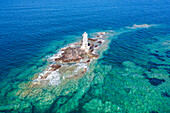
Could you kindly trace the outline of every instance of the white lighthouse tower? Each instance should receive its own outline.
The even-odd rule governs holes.
[[[85,31],[83,35],[82,34],[83,38],[83,42],[81,48],[82,49],[86,51],[87,53],[89,51],[88,40],[88,35]]]

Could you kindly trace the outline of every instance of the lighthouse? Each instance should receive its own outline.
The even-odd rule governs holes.
[[[87,53],[89,51],[88,40],[88,35],[85,31],[83,35],[82,34],[83,38],[83,42],[81,48],[81,49],[86,51]]]

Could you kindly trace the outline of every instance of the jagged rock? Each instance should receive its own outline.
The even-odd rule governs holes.
[[[88,40],[93,41],[97,41],[99,39],[89,38],[88,39]]]
[[[55,64],[50,67],[54,68],[54,71],[60,68],[62,66],[59,64]]]
[[[46,79],[50,73],[51,72],[47,72],[44,76],[41,76],[41,79]]]
[[[61,58],[56,58],[55,61],[59,61],[63,59]]]
[[[101,41],[96,42],[100,44],[103,42]]]
[[[87,60],[86,63],[89,63],[90,61],[91,60]]]

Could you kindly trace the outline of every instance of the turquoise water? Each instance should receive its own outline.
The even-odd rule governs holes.
[[[73,113],[102,113],[106,112],[135,113],[166,113],[170,112],[169,104],[170,90],[170,83],[169,79],[170,71],[170,31],[169,24],[170,16],[169,1],[152,0],[148,1],[143,0],[135,1],[122,0],[122,1],[109,0],[75,1],[34,1],[18,0],[14,1],[8,0],[0,4],[0,60],[0,90],[0,112],[59,112],[64,113],[68,112]],[[35,76],[43,71],[49,65],[48,58],[59,51],[59,49],[69,44],[81,40],[81,35],[85,30],[88,34],[100,31],[110,31],[112,35],[109,37],[110,43],[104,52],[100,54],[100,58],[90,65],[90,70],[83,76],[76,79],[69,80],[66,84],[58,86],[49,86],[42,88],[29,87],[29,84]],[[125,27],[130,27],[134,24],[154,24],[157,25],[149,28],[129,29]]]

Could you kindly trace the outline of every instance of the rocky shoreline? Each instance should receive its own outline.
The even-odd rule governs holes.
[[[91,33],[90,38],[88,38],[89,51],[86,51],[80,48],[83,40],[70,44],[65,47],[61,48],[57,53],[47,59],[49,65],[47,65],[45,69],[39,73],[35,74],[31,76],[29,81],[24,81],[17,84],[14,89],[9,85],[3,90],[11,90],[11,92],[7,94],[8,97],[12,97],[13,100],[6,103],[3,102],[3,106],[0,107],[0,111],[30,112],[32,111],[37,112],[46,112],[44,111],[60,112],[62,113],[71,111],[78,105],[78,101],[89,88],[91,83],[96,75],[93,72],[96,67],[97,62],[96,62],[98,58],[102,58],[102,54],[107,48],[108,50],[108,45],[110,41],[109,37],[113,36],[111,31],[106,32],[99,32]],[[54,106],[57,108],[53,109],[53,107]],[[63,102],[67,102],[64,105]]]
[[[81,48],[83,41],[84,40],[70,44],[69,45],[65,47],[60,49],[57,54],[55,54],[51,57],[49,58],[49,62],[51,62],[51,63],[45,71],[39,74],[39,76],[35,77],[33,80],[33,85],[46,85],[44,84],[56,85],[60,84],[63,80],[70,78],[84,75],[88,69],[91,62],[95,59],[99,58],[99,53],[98,55],[99,50],[106,40],[106,35],[109,33],[103,32],[99,32],[93,37],[95,38],[88,38],[88,44],[89,48],[88,52],[84,50],[81,49]]]

